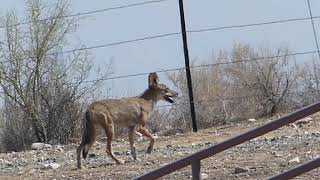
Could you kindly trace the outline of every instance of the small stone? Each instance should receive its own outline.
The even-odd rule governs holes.
[[[248,172],[251,170],[249,168],[245,167],[236,167],[234,172],[235,174]]]
[[[37,150],[48,149],[52,147],[52,145],[43,143],[32,143],[31,148],[33,150]]]
[[[294,158],[290,160],[289,159],[289,164],[293,164],[301,162],[300,161],[299,157],[296,157]]]
[[[153,137],[155,138],[153,139],[159,139],[159,137],[156,133]]]
[[[90,153],[89,155],[88,153],[88,158],[94,158],[98,155],[94,154]]]
[[[147,162],[143,165],[146,166],[150,166],[152,164],[149,162]]]
[[[140,142],[144,140],[144,137],[142,136],[140,137],[139,138],[138,136],[137,141]]]
[[[49,166],[51,169],[57,169],[61,166],[59,164],[55,163],[50,163]]]
[[[38,162],[41,162],[45,160],[45,158],[41,156],[38,160]]]
[[[107,137],[103,137],[101,138],[100,139],[101,142],[106,142],[107,141]]]
[[[312,118],[310,117],[306,117],[297,121],[296,122],[297,125],[301,125],[310,123],[312,120]]]
[[[250,122],[256,122],[256,119],[252,118],[247,120]]]
[[[208,179],[209,177],[209,175],[205,173],[201,173],[201,178],[204,179]]]
[[[54,170],[59,168],[61,166],[59,164],[55,163],[50,163],[48,164],[43,164],[44,169],[54,169]]]

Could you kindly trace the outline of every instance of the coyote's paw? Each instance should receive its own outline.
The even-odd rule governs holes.
[[[147,152],[149,155],[151,153],[153,148],[152,147],[148,147]]]
[[[85,169],[85,167],[81,165],[79,166],[77,166],[77,168],[78,170]]]

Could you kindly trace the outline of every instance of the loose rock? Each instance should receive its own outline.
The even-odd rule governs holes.
[[[52,147],[52,145],[43,143],[32,143],[31,148],[33,150],[37,150],[48,149]]]
[[[201,173],[201,178],[204,179],[208,179],[209,177],[209,175],[205,173]]]
[[[299,157],[296,157],[294,158],[290,160],[289,159],[289,164],[293,164],[301,162],[300,161]]]
[[[245,167],[236,167],[234,172],[235,174],[248,172],[251,170],[249,168]]]
[[[257,120],[253,118],[252,118],[247,120],[250,122],[255,122]]]

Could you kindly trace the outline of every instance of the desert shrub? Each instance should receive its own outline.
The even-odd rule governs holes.
[[[236,44],[231,51],[220,51],[218,55],[212,57],[208,62],[195,66],[191,69],[192,75],[194,98],[196,111],[197,123],[200,129],[203,128],[211,127],[217,124],[235,122],[251,118],[258,118],[272,116],[278,113],[287,112],[302,106],[298,94],[311,87],[305,85],[314,83],[301,78],[301,74],[309,68],[303,68],[297,63],[294,56],[288,56],[289,52],[288,48],[281,47],[276,49],[262,48],[253,48],[248,45]],[[176,127],[186,127],[190,129],[191,125],[187,86],[185,75],[185,71],[182,70],[169,75],[169,80],[180,90],[181,95],[176,104],[171,111],[174,115],[171,123],[181,122]],[[311,73],[308,79],[313,79],[315,74]],[[317,96],[314,94],[310,94],[310,99]],[[306,104],[314,100],[306,100]],[[312,85],[311,88],[317,88]]]
[[[50,143],[64,143],[78,132],[80,128],[82,110],[88,99],[95,95],[96,90],[100,87],[101,81],[86,82],[93,69],[92,59],[89,53],[85,50],[77,51],[67,54],[62,52],[64,46],[67,45],[68,35],[75,31],[77,27],[77,19],[73,18],[58,18],[63,17],[69,13],[69,1],[65,0],[58,0],[56,4],[49,4],[44,1],[34,0],[28,0],[27,5],[26,16],[28,19],[27,27],[15,26],[19,21],[18,17],[13,13],[9,13],[4,17],[6,26],[4,40],[0,44],[1,55],[0,56],[0,85],[4,93],[4,112],[3,116],[5,123],[5,127],[2,134],[2,138],[7,150],[20,150],[27,147],[34,141]],[[102,73],[99,69],[94,74],[97,79],[105,78],[110,72],[110,66],[107,65]]]

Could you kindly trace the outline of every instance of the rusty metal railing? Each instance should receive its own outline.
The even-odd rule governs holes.
[[[191,164],[192,170],[192,176],[194,180],[201,179],[200,162],[201,160],[209,157],[216,154],[233,147],[250,140],[260,136],[296,121],[303,118],[320,111],[320,102],[318,102],[301,109],[294,112],[286,116],[285,116],[261,126],[239,135],[217,144],[192,154],[188,156],[170,163],[136,178],[138,180],[146,180],[155,179],[178,170]],[[316,166],[307,166],[310,168],[306,169],[302,168],[294,169],[292,171],[288,171],[286,176],[290,177],[298,171],[303,173],[310,169],[310,170],[319,167],[319,163],[320,162],[316,161]]]
[[[268,179],[271,180],[276,180],[291,179],[302,174],[312,170],[318,167],[320,167],[320,157],[316,159],[306,163],[294,168],[282,173],[277,175],[270,178]]]

